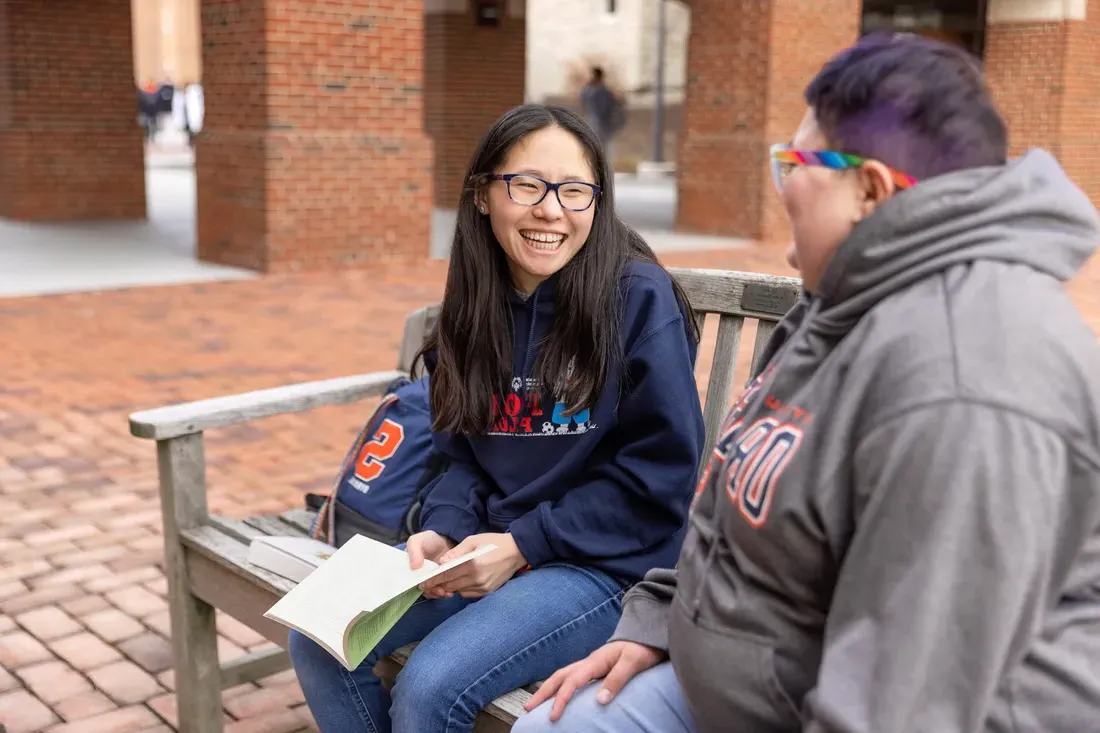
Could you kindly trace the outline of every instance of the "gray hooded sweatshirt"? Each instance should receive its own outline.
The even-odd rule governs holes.
[[[1100,352],[1093,334],[1074,308],[1063,287],[1092,253],[1100,235],[1096,211],[1049,154],[1035,150],[1005,165],[938,176],[894,197],[858,226],[836,252],[814,296],[806,295],[785,318],[768,345],[770,359],[731,412],[701,483],[677,570],[654,570],[630,592],[615,636],[668,650],[699,731],[747,733],[1094,733],[1100,730]]]

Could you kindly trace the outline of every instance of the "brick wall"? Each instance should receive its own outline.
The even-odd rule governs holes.
[[[857,0],[692,0],[691,36],[689,41],[684,126],[678,157],[679,200],[676,227],[682,231],[743,237],[766,241],[785,240],[790,231],[779,200],[771,185],[767,154],[770,144],[790,139],[806,108],[801,94],[805,86],[828,58],[857,39],[860,25],[861,3]]]
[[[435,153],[434,174],[435,204],[444,208],[455,208],[460,198],[463,177],[477,143],[489,126],[506,110],[523,103],[526,71],[526,25],[521,3],[500,1],[500,26],[480,26],[476,24],[476,2],[443,2],[430,7],[425,17],[425,104],[424,129],[434,142]]]
[[[1009,127],[1012,155],[1036,146],[1048,147],[1052,153],[1059,155],[1059,134],[1062,116],[1062,80],[1065,76],[1067,32],[1066,24],[1059,22],[1011,23],[989,27],[985,43],[984,62],[987,80],[999,108]]]
[[[1100,7],[1094,6],[1088,20],[1067,22],[1066,73],[1063,80],[1064,96],[1061,133],[1062,162],[1070,176],[1090,197],[1094,205],[1100,206],[1100,97]]]
[[[11,78],[11,73],[14,50],[9,39],[10,32],[9,19],[9,0],[0,0],[0,134],[10,129],[13,121],[13,104]],[[2,171],[4,158],[0,158],[0,171]]]
[[[1095,204],[1100,204],[1100,139],[1095,135],[1100,126],[1100,16],[1095,12],[1087,19],[1039,20],[1016,18],[1004,22],[994,21],[988,27],[984,60],[987,77],[997,103],[1008,124],[1011,155],[1018,155],[1030,148],[1042,147],[1058,157],[1067,172],[1085,191]]]
[[[206,115],[196,150],[198,197],[198,246],[200,258],[268,272],[352,267],[385,261],[421,260],[429,255],[432,146],[422,129],[423,12],[421,0],[398,0],[373,6],[354,0],[204,0],[202,7],[203,60]]]
[[[133,70],[130,0],[70,0],[66,2],[44,2],[40,0],[0,0],[0,216],[19,220],[42,221],[137,219],[146,217],[144,165],[142,135],[136,121],[137,109]]]

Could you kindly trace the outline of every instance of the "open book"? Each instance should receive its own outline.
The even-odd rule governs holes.
[[[419,570],[412,570],[405,551],[357,534],[267,611],[264,616],[296,630],[310,638],[328,651],[350,671],[356,669],[381,640],[420,596],[419,585],[439,574],[496,549],[495,545],[486,545],[443,565],[427,560]]]

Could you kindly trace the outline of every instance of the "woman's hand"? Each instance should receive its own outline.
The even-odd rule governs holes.
[[[419,570],[426,559],[440,564],[440,558],[455,546],[454,542],[448,538],[441,535],[434,531],[423,531],[409,537],[406,543],[406,551],[410,560],[410,566],[412,570]]]
[[[546,681],[524,706],[528,712],[552,697],[556,698],[549,717],[552,722],[557,722],[569,701],[578,689],[597,679],[606,678],[596,698],[600,704],[607,705],[630,679],[664,661],[668,656],[662,651],[636,642],[624,641],[610,642],[598,649],[585,659],[559,670]]]
[[[478,598],[494,591],[528,564],[510,534],[486,533],[470,536],[441,556],[437,562],[443,564],[486,545],[496,545],[496,549],[431,579],[420,587],[427,598],[439,598],[452,597],[455,593],[465,598]]]

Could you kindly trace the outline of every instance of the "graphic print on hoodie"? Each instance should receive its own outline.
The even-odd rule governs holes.
[[[625,360],[611,369],[597,401],[585,411],[569,416],[547,388],[532,378],[538,346],[548,335],[555,316],[557,277],[548,278],[526,301],[515,295],[509,299],[515,332],[512,392],[497,396],[497,418],[487,435],[471,436],[434,434],[435,446],[451,460],[449,469],[426,492],[420,525],[457,541],[479,532],[510,532],[527,561],[534,568],[555,560],[593,565],[624,581],[637,581],[651,568],[675,563],[686,530],[685,521],[705,438],[701,408],[693,371],[697,348],[668,274],[656,265],[634,261],[628,265],[619,284],[624,304],[620,334]]]
[[[741,397],[713,452],[676,569],[655,570],[627,596],[615,637],[667,649],[700,733],[1084,733],[1100,729],[1100,348],[1063,287],[1095,251],[1100,232],[1095,208],[1048,154],[1036,150],[1006,165],[942,175],[895,196],[856,228],[835,253],[814,296],[804,295],[768,342],[768,366]]]
[[[494,424],[486,435],[493,436],[538,436],[543,437],[585,433],[598,427],[591,421],[591,412],[588,408],[571,415],[567,414],[567,406],[559,401],[553,402],[550,408],[546,410],[542,387],[536,378],[530,377],[523,379],[515,376],[511,383],[511,392],[503,396],[493,395]]]

